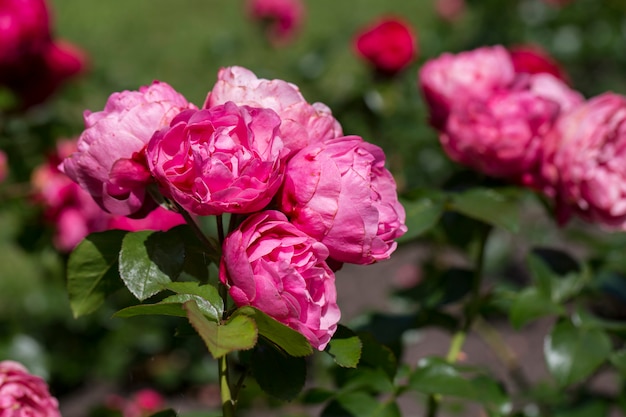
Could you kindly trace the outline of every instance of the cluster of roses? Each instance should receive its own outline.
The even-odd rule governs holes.
[[[530,187],[543,193],[554,201],[557,217],[563,224],[573,215],[610,227],[622,229],[626,227],[626,195],[624,166],[626,154],[626,97],[609,92],[587,100],[579,93],[569,87],[552,65],[540,65],[538,59],[525,66],[516,65],[515,56],[501,46],[492,46],[455,54],[446,53],[426,63],[420,70],[419,82],[430,110],[431,124],[438,130],[442,147],[452,159],[485,174]]]
[[[100,207],[114,214],[141,218],[156,208],[158,199],[163,199],[177,210],[200,216],[229,214],[237,227],[223,240],[220,277],[237,306],[251,305],[300,332],[318,349],[323,350],[335,331],[339,317],[333,271],[342,263],[367,264],[388,258],[397,246],[395,240],[406,231],[404,209],[398,201],[394,179],[385,166],[385,155],[381,149],[356,136],[344,136],[342,129],[328,107],[321,103],[308,104],[296,86],[285,81],[260,79],[246,68],[231,67],[221,69],[203,107],[199,109],[165,83],[157,82],[138,90],[111,94],[103,111],[85,114],[85,129],[78,140],[77,151],[63,161],[62,170],[91,194]]]
[[[65,41],[54,39],[49,10],[45,0],[2,0],[0,6],[0,85],[13,93],[19,102],[16,106],[23,109],[42,102],[69,78],[81,72],[85,66],[84,53]]]

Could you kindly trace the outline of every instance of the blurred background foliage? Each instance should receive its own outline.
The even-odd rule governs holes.
[[[110,319],[113,312],[131,302],[127,294],[119,294],[95,314],[75,320],[71,315],[64,286],[66,255],[58,253],[51,244],[52,228],[41,219],[41,210],[31,202],[28,185],[33,168],[42,163],[58,139],[74,137],[81,132],[83,110],[100,110],[111,92],[137,88],[157,80],[165,81],[200,107],[214,83],[219,67],[237,65],[247,67],[263,78],[280,78],[297,84],[308,102],[321,101],[329,106],[347,134],[356,134],[383,147],[402,194],[412,199],[425,189],[434,190],[474,180],[471,175],[449,161],[440,149],[435,132],[426,123],[426,110],[416,84],[418,68],[427,60],[447,51],[457,52],[491,44],[537,44],[550,53],[568,73],[573,86],[589,98],[606,90],[626,94],[626,3],[622,0],[574,0],[561,8],[539,0],[468,0],[464,14],[454,21],[443,20],[436,14],[433,0],[359,0],[354,2],[330,0],[307,0],[303,26],[290,44],[278,47],[271,45],[246,14],[242,0],[51,0],[55,34],[76,44],[88,54],[89,71],[69,84],[47,102],[20,115],[0,115],[0,146],[9,156],[10,178],[0,189],[0,358],[8,357],[22,361],[34,371],[46,377],[63,405],[83,396],[91,407],[87,393],[100,386],[128,392],[149,384],[178,400],[186,392],[206,408],[216,407],[214,366],[205,359],[204,347],[184,329],[179,321],[162,318]],[[564,232],[545,219],[540,202],[525,194],[520,200],[524,212],[515,243],[508,232],[498,232],[489,248],[488,266],[492,275],[517,276],[519,240],[527,247],[567,237],[569,248],[606,269],[598,286],[609,286],[618,299],[624,294],[623,234],[606,235],[592,229],[571,227]],[[353,37],[358,30],[383,15],[400,16],[412,25],[418,36],[418,58],[394,78],[380,79],[353,51]],[[447,244],[468,250],[476,226],[474,220],[447,214],[425,241],[433,252]],[[432,264],[418,266],[449,285],[442,300],[427,299],[441,289],[438,284],[425,296],[423,289],[395,294],[395,298],[439,306],[458,299],[467,289],[457,287],[459,275],[445,276]],[[386,341],[397,349],[404,331],[417,325],[393,321],[400,329]],[[392,330],[382,316],[364,326],[382,325]],[[250,405],[254,405],[255,387],[249,386]],[[497,315],[507,308],[495,304],[492,311]],[[517,283],[504,280],[503,291]],[[462,294],[447,293],[454,288]],[[95,408],[93,415],[105,412]]]

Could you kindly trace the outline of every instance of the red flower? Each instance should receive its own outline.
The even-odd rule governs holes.
[[[514,68],[516,73],[526,73],[531,74],[544,73],[548,73],[565,82],[568,82],[568,77],[559,65],[548,53],[538,46],[532,45],[520,45],[509,48],[510,53]]]
[[[416,58],[417,52],[417,38],[411,27],[405,22],[400,19],[393,17],[382,19],[367,27],[356,35],[355,40],[355,48],[357,53],[366,60],[378,71],[386,75],[394,75],[406,67]]]

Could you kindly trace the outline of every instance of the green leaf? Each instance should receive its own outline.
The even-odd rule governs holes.
[[[295,357],[306,356],[313,353],[312,347],[308,340],[300,333],[281,323],[259,310],[249,306],[239,307],[233,314],[233,317],[240,316],[245,316],[253,319],[258,329],[258,333],[284,350],[288,354]]]
[[[610,407],[606,400],[597,399],[599,400],[593,400],[587,401],[581,404],[576,404],[570,408],[569,406],[566,410],[560,410],[554,413],[553,417],[607,417],[613,414],[609,414]]]
[[[181,317],[188,317],[182,306],[182,303],[176,302],[172,303],[164,302],[153,304],[146,304],[131,306],[120,310],[115,313],[113,317],[124,318],[147,315],[161,315]]]
[[[250,318],[242,315],[232,317],[225,323],[219,324],[209,320],[203,313],[194,301],[189,301],[183,304],[183,308],[187,311],[187,316],[192,326],[201,337],[212,356],[216,359],[234,351],[251,349],[257,343],[258,331],[254,321]]]
[[[129,233],[123,239],[121,251],[119,255],[119,268],[120,276],[131,293],[138,299],[142,301],[161,291],[164,285],[177,278],[182,271],[184,260],[184,245],[177,232],[164,232],[142,231],[141,232]]]
[[[127,232],[116,230],[90,234],[76,247],[69,257],[67,269],[67,285],[71,308],[75,318],[95,311],[104,301],[106,297],[121,286],[117,269],[118,263],[118,257],[123,239]]]
[[[450,209],[463,214],[467,216],[494,226],[503,228],[516,234],[519,230],[519,214],[520,200],[518,195],[512,190],[500,190],[481,188],[473,188],[464,192],[451,194],[451,200],[449,204]]]
[[[224,303],[219,294],[218,290],[213,285],[200,285],[196,282],[172,282],[164,285],[164,287],[178,294],[178,296],[174,296],[168,297],[168,301],[171,302],[178,300],[177,302],[183,303],[189,300],[195,300],[201,310],[210,318],[217,321],[222,317],[224,308]]]
[[[564,387],[583,380],[590,376],[609,356],[611,352],[611,341],[607,334],[600,329],[576,327],[570,320],[562,320],[556,324],[546,339],[544,345],[544,355],[549,371],[560,386]]]
[[[399,408],[395,402],[385,402],[365,392],[346,392],[338,395],[337,399],[329,404],[322,412],[321,417],[400,417],[401,415]]]
[[[590,279],[588,268],[581,268],[573,259],[563,252],[549,249],[534,249],[528,260],[530,272],[541,293],[548,297],[554,303],[561,303],[571,298],[579,293],[584,287]]]
[[[500,405],[507,401],[506,396],[497,382],[485,375],[479,375],[472,377],[478,370],[449,363],[442,358],[434,357],[428,357],[419,361],[418,366],[409,381],[409,386],[417,391],[427,394],[445,395],[462,398],[482,403]]]
[[[560,315],[565,313],[564,309],[561,305],[553,303],[550,299],[535,287],[531,287],[525,289],[515,297],[509,312],[509,320],[514,328],[519,329],[529,322],[538,318],[553,315]]]
[[[400,202],[404,206],[406,214],[406,219],[405,224],[409,230],[397,241],[402,242],[411,240],[421,235],[436,226],[444,211],[445,207],[445,195],[431,193],[430,194],[414,200],[409,200],[401,199]]]
[[[281,349],[277,349],[275,346],[261,339],[252,352],[251,363],[252,374],[263,391],[279,399],[287,401],[293,400],[300,392],[304,386],[306,378],[306,361],[304,357],[294,357],[287,354]]]
[[[622,376],[622,377],[626,377],[626,348],[618,351],[613,352],[610,357],[610,361],[615,367]]]
[[[396,374],[398,367],[397,359],[391,350],[377,341],[371,334],[365,333],[359,333],[359,336],[362,343],[362,352],[360,365],[368,366],[382,369],[389,379],[389,380],[393,380]]]
[[[333,358],[338,365],[343,367],[354,368],[358,365],[361,356],[362,348],[362,344],[360,339],[353,331],[342,325],[338,325],[337,330],[327,347],[326,350]]]

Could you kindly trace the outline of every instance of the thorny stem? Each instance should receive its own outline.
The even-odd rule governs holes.
[[[491,228],[487,227],[482,233],[478,242],[478,248],[476,256],[476,262],[473,277],[471,293],[466,305],[464,321],[460,329],[453,335],[448,352],[446,356],[446,361],[452,364],[456,362],[464,344],[469,330],[477,318],[480,306],[480,292],[482,284],[484,264],[485,249]],[[427,411],[427,417],[436,417],[438,412],[441,396],[434,394],[428,396]]]

